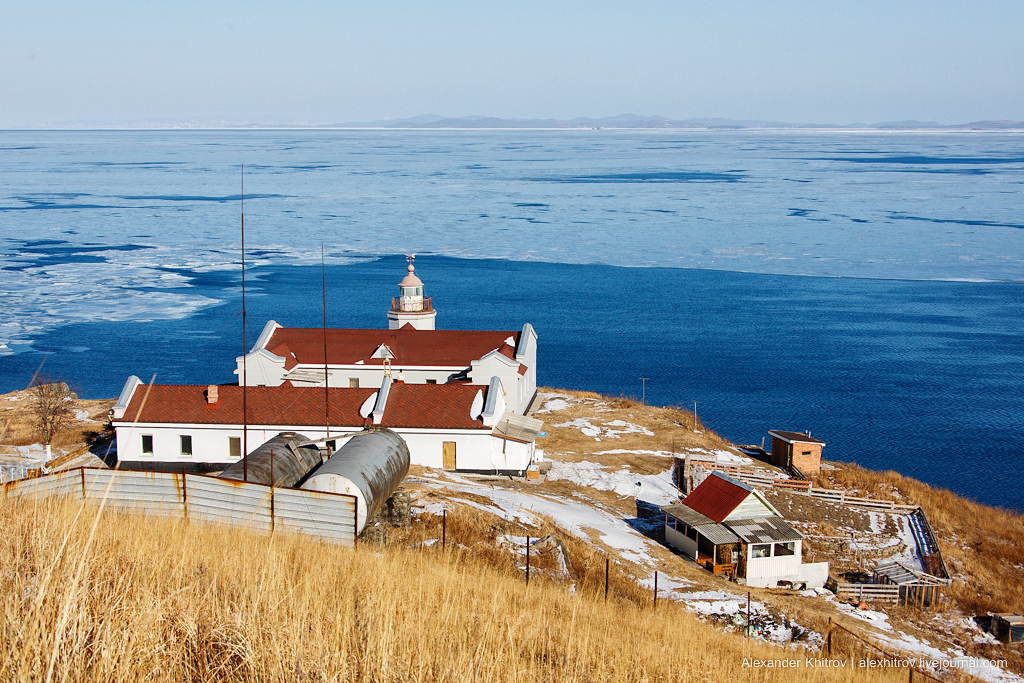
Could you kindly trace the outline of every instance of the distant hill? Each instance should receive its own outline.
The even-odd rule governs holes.
[[[757,120],[737,120],[721,118],[698,118],[676,120],[660,116],[642,116],[628,113],[616,116],[599,118],[579,117],[571,119],[522,119],[481,116],[447,117],[436,115],[423,115],[402,119],[391,119],[366,122],[351,122],[316,127],[376,128],[468,129],[664,129],[668,128],[689,129],[859,129],[870,128],[884,130],[938,129],[945,130],[1003,130],[1024,129],[1024,121],[983,121],[950,125],[912,120],[868,124],[856,123],[846,125],[784,122]]]

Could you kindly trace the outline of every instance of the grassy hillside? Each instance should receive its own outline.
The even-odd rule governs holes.
[[[594,586],[573,593],[543,580],[526,585],[517,571],[504,571],[470,553],[397,547],[382,551],[366,546],[350,551],[292,536],[265,536],[213,526],[111,514],[73,501],[20,502],[1,500],[0,583],[0,679],[26,681],[342,681],[694,681],[725,677],[766,681],[817,680],[903,681],[907,673],[794,669],[752,670],[743,666],[744,658],[775,659],[805,655],[723,634],[672,604],[636,605],[626,598],[605,603]]]

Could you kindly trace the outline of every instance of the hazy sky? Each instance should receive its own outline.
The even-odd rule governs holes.
[[[2,128],[92,124],[187,123],[323,123],[406,117],[424,113],[531,118],[655,114],[681,119],[704,116],[826,123],[876,122],[909,119],[955,123],[986,119],[1024,119],[1024,3],[1019,0],[792,2],[737,1],[537,2],[427,2],[375,1],[207,2],[5,0],[0,6],[0,124]]]

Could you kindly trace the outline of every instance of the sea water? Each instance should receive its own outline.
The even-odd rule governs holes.
[[[0,328],[0,392],[24,387],[38,368],[67,378],[87,396],[115,396],[129,373],[163,382],[232,382],[235,357],[243,351],[239,279],[241,164],[245,162],[248,345],[269,318],[291,326],[321,326],[321,243],[327,267],[328,325],[380,328],[410,251],[438,311],[438,327],[516,329],[529,320],[540,333],[539,383],[640,397],[645,376],[647,402],[696,408],[705,424],[735,441],[758,444],[768,429],[806,430],[826,441],[825,456],[898,471],[996,505],[1023,509],[1021,444],[1024,439],[1024,276],[1021,221],[1024,138],[1010,134],[663,131],[166,131],[158,132],[0,132],[0,235],[4,240],[0,279],[5,312]]]

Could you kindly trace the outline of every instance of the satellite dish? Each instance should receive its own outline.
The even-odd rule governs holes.
[[[365,400],[360,408],[359,413],[361,417],[365,418],[369,416],[375,406],[379,392],[375,392]]]
[[[470,415],[471,419],[475,420],[479,418],[482,412],[484,403],[483,394],[482,390],[478,390],[471,406]]]

